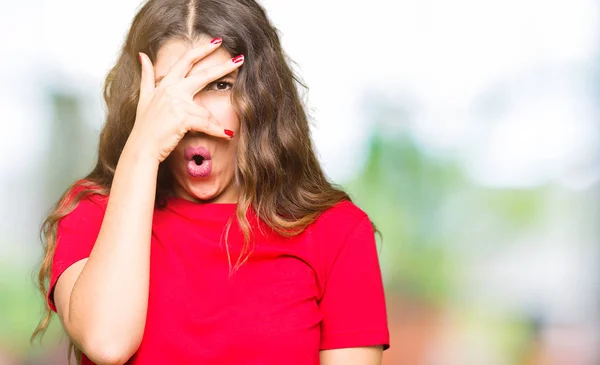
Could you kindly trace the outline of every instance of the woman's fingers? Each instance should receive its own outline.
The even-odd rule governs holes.
[[[244,55],[239,55],[221,64],[216,65],[197,71],[183,79],[178,85],[179,88],[188,95],[193,96],[213,81],[217,80],[229,74],[242,65],[244,60]]]
[[[161,82],[161,85],[167,86],[175,84],[186,76],[193,65],[216,50],[222,43],[221,38],[216,38],[200,46],[189,50],[182,54]]]
[[[188,130],[192,131],[201,132],[215,137],[222,138],[229,140],[233,138],[233,135],[229,135],[223,127],[217,124],[217,120],[212,117],[208,120],[204,118],[191,115],[189,115],[186,120],[188,126]]]
[[[186,121],[189,130],[199,132],[206,133],[206,134],[221,138],[229,139],[233,138],[232,131],[227,131],[212,114],[206,109],[191,102],[182,101],[178,104],[181,105],[187,114]]]
[[[152,62],[146,54],[140,52],[139,57],[141,65],[141,70],[140,93],[140,100],[146,100],[149,95],[154,91],[155,87],[155,83],[154,68]]]

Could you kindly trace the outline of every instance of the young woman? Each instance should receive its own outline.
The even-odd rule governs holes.
[[[98,160],[94,171],[68,189],[44,224],[45,256],[40,272],[40,288],[48,302],[48,312],[33,336],[44,332],[53,310],[57,313],[81,364],[102,364],[370,365],[381,364],[382,351],[390,346],[384,295],[372,224],[366,214],[349,200],[348,195],[328,182],[313,152],[307,118],[296,88],[299,83],[286,60],[276,31],[263,10],[254,0],[149,0],[135,17],[118,60],[106,79],[105,92],[108,116],[100,137]]]

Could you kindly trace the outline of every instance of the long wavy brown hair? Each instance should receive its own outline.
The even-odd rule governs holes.
[[[45,298],[56,244],[56,230],[58,221],[72,211],[83,196],[91,193],[109,195],[118,159],[135,122],[141,75],[137,52],[144,52],[155,62],[158,51],[165,42],[175,39],[193,42],[204,36],[221,37],[223,41],[222,47],[232,55],[245,54],[245,64],[240,68],[232,95],[232,103],[240,121],[235,178],[240,190],[235,217],[244,233],[245,243],[236,264],[237,268],[248,258],[251,232],[246,213],[250,207],[269,226],[282,235],[292,236],[300,233],[324,211],[339,202],[350,199],[346,193],[328,181],[316,157],[310,137],[308,118],[298,90],[306,88],[290,66],[291,62],[282,49],[277,29],[272,26],[263,8],[253,0],[149,0],[141,8],[134,19],[116,63],[107,76],[104,88],[104,97],[107,107],[107,118],[100,135],[97,164],[92,172],[65,192],[43,224],[42,235],[44,254],[38,277],[39,290]],[[164,194],[171,191],[173,181],[165,163],[159,167],[156,203],[160,205]],[[32,341],[47,330],[52,314],[50,308],[46,306],[46,312],[31,337]],[[73,198],[67,198],[75,185],[85,187]],[[81,361],[81,353],[75,348],[76,361]],[[71,342],[69,358],[74,347]]]

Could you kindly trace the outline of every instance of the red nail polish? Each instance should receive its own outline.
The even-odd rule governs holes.
[[[214,38],[213,41],[212,39],[210,43],[213,44],[220,44],[222,41],[222,39],[217,37],[218,38]]]
[[[233,58],[232,57],[232,62],[234,63],[238,63],[244,60],[244,56],[243,55],[239,55],[237,56]]]
[[[229,137],[233,138],[234,134],[235,133],[231,130],[227,129],[224,130],[225,134],[227,134]]]

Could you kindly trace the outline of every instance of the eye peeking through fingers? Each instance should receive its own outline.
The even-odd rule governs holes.
[[[206,90],[211,91],[221,92],[225,92],[231,90],[233,86],[233,83],[227,81],[221,80],[220,81],[216,81],[211,83],[207,86]]]

